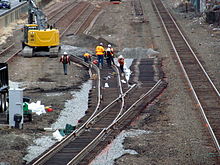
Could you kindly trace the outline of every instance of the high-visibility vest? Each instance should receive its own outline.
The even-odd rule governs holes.
[[[63,55],[60,60],[62,63],[67,64],[71,61],[70,60],[69,56],[65,56],[67,57],[65,59]]]
[[[104,47],[100,46],[97,46],[96,49],[96,55],[104,55],[105,49],[104,51]]]
[[[113,48],[110,48],[111,54],[113,56],[114,56],[114,52]]]
[[[106,55],[109,55],[114,56],[113,52],[113,48],[107,48],[106,51]]]
[[[86,53],[85,52],[84,57],[89,58],[92,56],[88,53]]]

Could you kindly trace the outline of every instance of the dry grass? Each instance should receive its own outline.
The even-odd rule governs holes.
[[[18,20],[15,22],[10,24],[9,26],[2,29],[0,29],[0,44],[5,44],[7,40],[7,38],[13,35],[13,30],[15,30],[22,27],[25,22],[25,20],[20,20],[22,19]]]

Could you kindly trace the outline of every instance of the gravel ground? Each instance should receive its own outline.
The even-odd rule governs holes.
[[[93,51],[96,44],[100,41],[107,43],[112,43],[116,51],[119,52],[126,48],[133,48],[139,50],[152,48],[160,53],[157,55],[163,59],[163,68],[168,82],[168,86],[164,93],[147,108],[132,124],[129,128],[150,131],[150,133],[126,138],[124,143],[125,149],[134,149],[139,155],[131,155],[127,154],[122,156],[115,161],[115,164],[202,164],[218,164],[217,157],[211,157],[209,153],[216,153],[215,149],[208,135],[207,129],[204,125],[199,109],[195,105],[195,103],[176,60],[171,54],[169,45],[157,17],[154,12],[150,1],[142,1],[143,8],[145,15],[144,22],[139,18],[134,17],[131,4],[131,0],[124,1],[119,5],[112,5],[107,2],[105,3],[94,1],[91,3],[102,6],[105,5],[103,12],[89,31],[88,35],[72,36],[66,38],[62,43],[79,47]],[[34,120],[30,123],[25,123],[23,130],[7,129],[1,129],[0,145],[2,151],[0,155],[0,161],[18,165],[23,163],[22,158],[26,153],[26,148],[33,143],[34,139],[46,134],[40,130],[45,127],[48,127],[55,122],[60,112],[64,107],[65,101],[71,98],[71,91],[79,89],[81,84],[88,79],[88,73],[79,66],[73,63],[69,67],[69,72],[68,76],[63,75],[62,66],[57,58],[53,59],[47,58],[24,58],[16,57],[9,65],[9,76],[11,81],[16,82],[21,82],[25,88],[24,94],[32,98],[32,101],[42,100],[42,104],[51,105],[54,109],[53,113],[48,113],[41,116],[34,116]],[[177,6],[178,1],[165,0],[166,5],[170,7],[173,13],[178,20],[193,46],[199,54],[199,58],[205,63],[205,67],[210,74],[219,89],[220,85],[219,77],[214,77],[219,74],[219,63],[220,61],[218,41],[219,35],[218,31],[212,31],[211,27],[203,22],[201,17],[195,16],[195,12],[182,13],[182,8],[172,8]],[[129,53],[124,56],[127,58],[145,58],[146,54],[133,54]],[[62,97],[45,95],[62,90]]]
[[[99,20],[100,24],[95,24],[101,28],[94,28],[93,35],[101,36],[110,40],[121,49],[128,47],[134,48],[139,47],[151,47],[160,52],[159,57],[163,58],[163,69],[166,75],[168,83],[168,87],[159,99],[151,106],[132,124],[131,128],[140,129],[151,131],[150,134],[126,138],[124,144],[126,149],[132,149],[138,152],[138,155],[131,155],[127,154],[116,160],[115,164],[191,164],[217,164],[217,157],[211,157],[210,153],[216,153],[215,149],[212,143],[208,137],[208,132],[204,124],[198,108],[196,108],[195,103],[180,69],[177,60],[170,54],[170,45],[166,42],[167,38],[163,36],[163,31],[157,17],[153,11],[150,1],[142,1],[146,22],[137,24],[138,20],[133,17],[130,8],[130,1],[123,1],[122,4],[109,7]],[[193,46],[200,55],[199,58],[205,62],[206,69],[213,75],[219,75],[219,53],[217,43],[218,37],[212,37],[209,26],[203,22],[201,17],[195,17],[195,12],[190,12],[186,14],[181,12],[183,10],[181,7],[173,9],[177,2],[166,1],[166,4],[171,8],[172,12],[176,17],[184,30]],[[100,31],[95,29],[100,29],[107,26],[107,30]],[[132,58],[143,58],[144,56],[137,55]],[[108,34],[110,30],[114,31],[110,37]],[[219,80],[215,79],[215,83],[219,86]],[[115,22],[113,24],[107,21]],[[110,19],[103,19],[109,17]]]

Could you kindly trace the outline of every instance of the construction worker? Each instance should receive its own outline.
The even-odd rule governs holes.
[[[84,61],[88,63],[89,62],[91,62],[91,54],[87,53],[84,53],[83,58],[84,56]]]
[[[115,64],[114,61],[114,54],[113,49],[109,43],[108,46],[108,47],[105,52],[105,55],[108,66],[111,66],[111,64]]]
[[[67,64],[71,65],[70,64],[70,58],[67,54],[67,52],[63,52],[65,53],[61,56],[60,61],[61,62],[63,63],[64,74],[67,75]]]
[[[121,54],[118,58],[118,64],[119,62],[121,72],[124,73],[124,58]]]
[[[184,0],[185,6],[185,12],[188,13],[188,6],[189,0]]]
[[[98,65],[100,68],[103,67],[103,61],[104,63],[103,59],[104,61],[104,56],[105,50],[103,46],[103,43],[101,43],[97,46],[96,47],[96,54],[98,58]]]

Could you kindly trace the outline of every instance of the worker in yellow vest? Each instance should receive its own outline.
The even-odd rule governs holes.
[[[83,58],[84,56],[84,61],[88,63],[89,62],[91,62],[91,54],[87,53],[84,53]]]
[[[97,46],[96,47],[96,53],[98,60],[98,65],[101,69],[103,67],[104,59],[105,50],[103,46],[103,43],[101,43]]]

